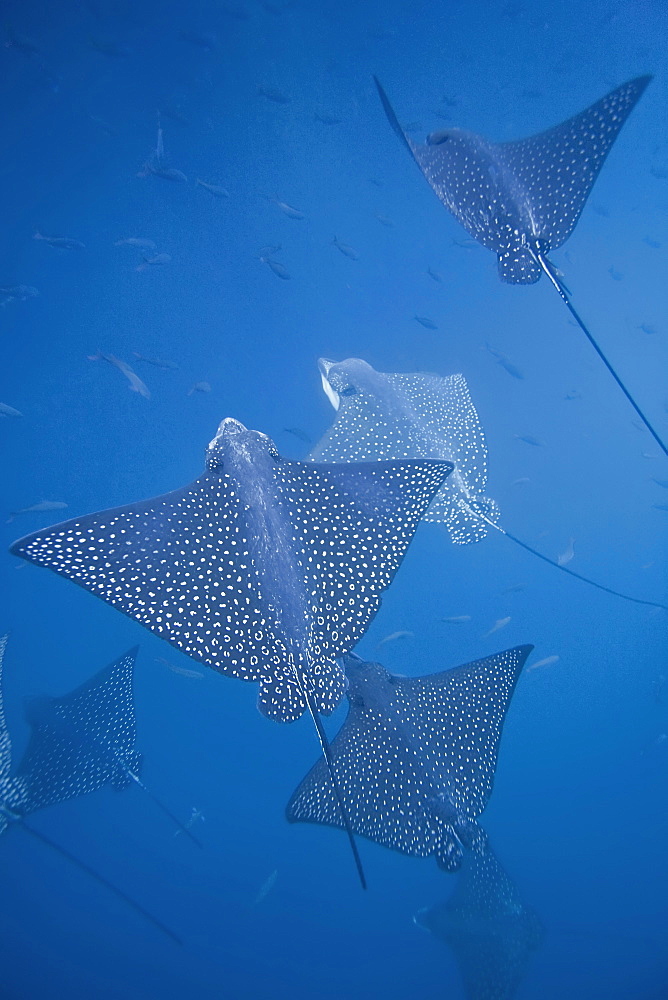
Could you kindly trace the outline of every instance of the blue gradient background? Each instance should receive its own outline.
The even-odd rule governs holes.
[[[1,49],[0,285],[36,285],[41,296],[0,309],[0,398],[26,415],[2,421],[1,506],[8,512],[44,499],[67,501],[69,517],[151,496],[186,484],[202,470],[204,449],[225,414],[270,434],[284,454],[300,458],[308,448],[284,429],[296,426],[316,440],[333,416],[317,375],[316,357],[363,357],[381,371],[464,372],[485,429],[490,457],[490,486],[508,529],[554,558],[575,538],[573,569],[638,596],[666,601],[666,501],[666,464],[545,280],[527,289],[500,284],[492,254],[452,243],[466,236],[436,200],[386,122],[370,74],[380,76],[403,122],[416,122],[416,137],[442,126],[443,95],[453,98],[452,122],[502,141],[539,131],[577,112],[632,75],[656,76],[620,135],[572,239],[554,256],[582,314],[663,436],[668,432],[666,265],[668,190],[665,5],[661,3],[307,3],[284,6],[107,2],[43,4],[3,2],[1,20],[41,49],[31,57],[11,45]],[[360,892],[345,840],[338,832],[287,825],[283,806],[318,752],[309,720],[280,728],[255,710],[256,689],[206,671],[198,681],[167,671],[155,658],[197,666],[82,590],[6,555],[0,559],[1,629],[12,631],[4,669],[5,704],[17,761],[26,743],[23,696],[64,693],[138,642],[136,705],[145,782],[184,818],[201,808],[203,852],[179,837],[139,790],[106,791],[36,814],[32,822],[160,915],[186,942],[178,949],[99,887],[15,828],[0,843],[0,995],[8,1000],[202,998],[460,998],[458,971],[447,948],[411,923],[414,912],[446,897],[453,883],[429,860],[410,859],[361,843],[371,891]],[[442,529],[423,525],[359,653],[371,658],[384,635],[409,629],[415,638],[382,647],[387,668],[412,675],[436,671],[525,641],[536,644],[534,660],[558,653],[560,662],[521,677],[504,733],[494,796],[483,820],[496,852],[547,929],[517,997],[658,1000],[667,996],[668,691],[658,703],[653,690],[668,671],[666,615],[613,598],[566,578],[499,536],[470,547],[453,547]],[[86,360],[99,348],[132,362],[132,350],[178,362],[178,372],[135,365],[153,397],[137,397],[110,366]],[[158,108],[169,162],[188,176],[188,185],[135,176],[155,145]],[[142,254],[113,242],[128,236],[151,237],[173,262],[137,273]],[[6,543],[59,517],[37,513],[1,527]],[[261,247],[276,245],[292,280],[283,282],[258,260]],[[31,238],[35,231],[81,239],[83,251],[59,251]],[[523,370],[523,381],[511,378],[485,349],[486,340]],[[216,34],[213,52],[182,39],[181,31]],[[226,187],[231,198],[217,200],[193,184],[196,177]],[[303,210],[306,220],[291,220],[269,199],[275,196]],[[90,38],[123,44],[127,54],[109,58]],[[334,235],[360,253],[354,262],[330,245]],[[252,902],[273,870],[277,883],[261,905]],[[274,87],[291,99],[278,105],[257,92]],[[441,618],[471,614],[471,624],[450,627]],[[420,328],[413,314],[432,316],[439,330]],[[314,120],[317,109],[342,119],[334,126]],[[211,382],[210,394],[186,393],[200,379]],[[508,616],[506,629],[483,639],[495,620]],[[533,448],[514,436],[530,434],[545,443]],[[178,106],[186,123],[167,117]]]

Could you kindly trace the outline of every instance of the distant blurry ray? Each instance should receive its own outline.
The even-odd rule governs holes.
[[[461,975],[467,1000],[511,1000],[523,979],[531,953],[538,949],[543,939],[543,929],[537,914],[522,902],[517,888],[488,846],[486,853],[466,852],[454,891],[446,902],[418,912],[413,920],[447,944],[453,950]]]
[[[104,767],[92,768],[87,759],[92,755],[84,749],[64,753],[57,737],[52,742],[41,740],[35,732],[15,776],[10,776],[11,764],[11,742],[4,715],[2,687],[2,670],[7,635],[0,637],[0,835],[11,825],[19,826],[35,839],[44,844],[108,889],[178,944],[182,942],[170,929],[133,899],[95,870],[28,823],[25,818],[26,814],[44,807],[94,790],[110,780],[108,773],[100,780]],[[90,721],[98,716],[95,693],[91,692],[91,698],[84,698],[80,705],[83,714],[82,720]],[[127,742],[127,734],[121,734],[121,743]],[[131,656],[134,663],[134,650],[123,659]],[[51,780],[54,787],[48,788]]]
[[[108,784],[120,791],[133,782],[143,789],[182,831],[201,846],[198,840],[144,784],[140,778],[141,756],[136,750],[136,725],[133,698],[133,674],[137,651],[136,647],[62,698],[45,697],[35,698],[26,703],[25,717],[32,729],[32,735],[16,776],[25,782],[28,791],[22,810],[27,813],[92,792]]]
[[[452,872],[459,868],[464,847],[485,851],[485,835],[475,820],[483,811],[491,793],[504,719],[521,669],[533,646],[525,645],[443,672],[414,678],[394,676],[377,663],[365,662],[352,655],[345,658],[349,715],[331,745],[331,755],[353,832],[401,853],[421,857],[435,855],[440,867]],[[290,822],[307,822],[342,827],[327,770],[320,760],[310,771],[290,799],[286,812]]]
[[[355,358],[337,362],[321,358],[318,363],[324,391],[336,411],[335,421],[309,454],[309,459],[320,462],[361,462],[427,458],[447,460],[454,464],[454,471],[441,486],[424,516],[424,520],[443,523],[455,544],[465,544],[482,540],[490,528],[498,531],[535,556],[566,573],[605,592],[633,602],[666,609],[666,605],[633,597],[591,580],[556,560],[552,560],[512,534],[498,523],[500,513],[496,502],[483,494],[487,484],[487,449],[483,430],[463,376],[459,374],[443,377],[432,373],[378,373],[365,361]]]
[[[48,567],[102,598],[187,654],[222,673],[260,684],[259,709],[267,716],[283,722],[295,721],[308,709],[313,717],[326,758],[329,746],[317,713],[330,714],[344,695],[345,675],[335,659],[350,651],[367,629],[404,555],[420,519],[453,465],[447,462],[423,461],[323,466],[283,459],[267,436],[226,417],[206,452],[206,472],[187,487],[157,498],[66,522],[16,542],[11,551],[35,563]]]
[[[571,303],[570,294],[547,254],[562,245],[572,233],[599,172],[619,132],[652,77],[644,76],[628,81],[574,117],[542,133],[518,141],[494,143],[474,133],[454,127],[427,135],[426,144],[415,143],[401,126],[379,81],[374,78],[387,118],[441,202],[479,243],[496,253],[500,280],[515,284],[529,284],[546,275],[626,397],[666,455],[668,449],[621,380]]]
[[[359,462],[397,460],[408,458],[428,458],[452,461],[455,467],[453,473],[444,481],[425,514],[424,521],[444,523],[453,542],[463,545],[486,537],[488,526],[475,512],[479,510],[495,523],[500,513],[495,501],[483,495],[487,481],[487,451],[483,430],[463,376],[458,374],[447,377],[424,373],[394,374],[377,372],[364,360],[353,358],[338,363],[322,358],[318,362],[324,390],[337,412],[335,422],[310,452],[309,459],[316,462]]]

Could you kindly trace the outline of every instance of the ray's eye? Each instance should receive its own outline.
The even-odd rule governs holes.
[[[427,144],[432,145],[440,145],[444,143],[449,140],[450,136],[448,132],[442,131],[432,133],[428,134],[426,140]]]
[[[356,395],[358,391],[355,386],[349,384],[341,389],[339,391],[339,395],[344,397]]]

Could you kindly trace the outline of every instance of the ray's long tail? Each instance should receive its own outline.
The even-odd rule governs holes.
[[[367,882],[351,824],[344,804],[340,786],[335,773],[334,763],[328,738],[317,710],[313,706],[306,691],[305,696],[309,711],[314,723],[333,787],[335,795],[354,858],[362,889],[367,889]]]
[[[649,606],[668,611],[668,606],[660,603],[635,597],[618,591],[595,581],[571,569],[567,565],[562,565],[535,549],[503,527],[495,523],[485,515],[467,505],[466,509],[472,515],[482,520],[490,527],[501,533],[521,547],[543,561],[565,573],[577,579],[602,591],[633,603]]]
[[[541,253],[532,249],[531,253],[558,293],[560,297],[598,355],[633,408],[664,454],[668,456],[668,448],[649,420],[642,411],[628,390],[572,304],[568,291],[555,273],[548,259]]]
[[[22,828],[28,832],[31,836],[47,846],[109,890],[176,943],[182,945],[182,941],[171,929],[123,891],[108,880],[98,872],[29,824],[22,818],[20,822]]]
[[[189,828],[180,821],[169,809],[141,780],[134,772],[128,770],[128,775],[152,800],[169,818],[178,828],[181,832],[185,834],[201,848],[204,847],[202,843]]]

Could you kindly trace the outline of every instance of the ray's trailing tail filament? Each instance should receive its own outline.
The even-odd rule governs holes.
[[[308,696],[305,692],[308,708],[314,723],[332,784],[337,803],[351,848],[362,888],[367,890],[367,882],[352,828],[343,800],[340,786],[335,774],[334,763],[328,738],[317,711],[312,705]]]
[[[555,274],[550,261],[539,251],[531,249],[532,255],[557,291],[560,297],[598,355],[633,408],[664,454],[668,456],[668,448],[632,396],[573,306],[567,290],[563,284]]]
[[[134,772],[128,769],[127,773],[128,777],[136,783],[152,800],[169,818],[178,828],[181,832],[187,835],[198,847],[203,848],[203,844],[192,832],[189,828],[180,821],[158,797],[154,795]]]
[[[550,558],[517,537],[500,525],[495,523],[483,514],[468,508],[471,513],[480,518],[497,531],[504,535],[524,549],[543,561],[569,575],[602,591],[630,602],[668,611],[668,606],[661,603],[634,597],[615,590],[586,577]]]
[[[47,846],[109,890],[157,928],[179,946],[183,944],[182,940],[165,924],[149,912],[131,897],[95,870],[45,835],[27,823],[24,819],[19,819],[20,825],[25,830],[34,838]]]

